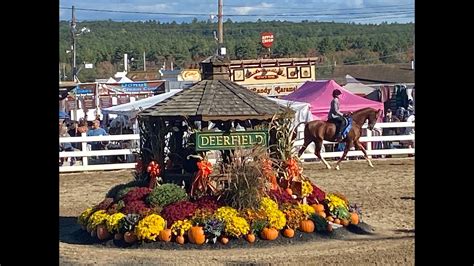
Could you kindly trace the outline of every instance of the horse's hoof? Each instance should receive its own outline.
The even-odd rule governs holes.
[[[335,170],[340,170],[340,169],[339,165],[336,165]]]

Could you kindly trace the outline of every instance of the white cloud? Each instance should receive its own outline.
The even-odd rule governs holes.
[[[254,6],[250,6],[234,7],[231,9],[233,14],[244,15],[250,14],[251,13],[255,13],[259,11],[268,11],[268,10],[272,11],[273,4],[264,2],[262,3]]]
[[[135,6],[135,7],[134,11],[145,12],[163,12],[169,10],[169,5],[167,4],[156,4],[152,5],[143,5]]]

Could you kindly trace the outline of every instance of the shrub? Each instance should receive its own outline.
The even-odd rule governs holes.
[[[148,196],[146,199],[149,204],[155,206],[164,206],[183,200],[187,200],[187,195],[185,190],[175,184],[167,183],[155,188]]]

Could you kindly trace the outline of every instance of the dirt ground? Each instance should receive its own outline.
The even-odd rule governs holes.
[[[364,161],[347,161],[341,164],[341,171],[325,170],[323,163],[304,163],[304,172],[322,189],[327,192],[339,192],[347,196],[350,201],[361,205],[363,213],[362,220],[374,228],[374,235],[354,235],[342,240],[333,239],[298,243],[267,248],[245,248],[210,250],[176,250],[111,248],[99,245],[86,245],[72,241],[69,236],[79,228],[75,223],[76,217],[85,209],[101,201],[108,190],[114,185],[126,182],[134,178],[129,171],[97,172],[74,174],[60,174],[60,264],[148,264],[172,265],[177,264],[209,265],[240,264],[266,265],[275,264],[321,265],[328,264],[348,265],[359,264],[391,264],[414,265],[414,206],[415,202],[414,187],[414,158],[404,158],[402,159],[381,159],[373,161],[375,168],[369,168]]]

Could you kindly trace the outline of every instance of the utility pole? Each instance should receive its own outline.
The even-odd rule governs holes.
[[[145,50],[143,53],[144,70],[145,73],[146,71],[146,63]]]
[[[217,14],[218,20],[218,55],[220,55],[222,56],[226,54],[225,48],[223,44],[224,43],[223,34],[223,0],[218,0],[218,16]]]
[[[73,5],[72,7],[72,13],[71,28],[72,44],[73,56],[73,60],[72,77],[74,82],[76,82],[77,78],[76,76],[77,72],[76,63],[76,26],[75,9]]]
[[[223,5],[223,0],[218,0],[218,36],[218,40],[219,46],[222,46],[223,42]]]

